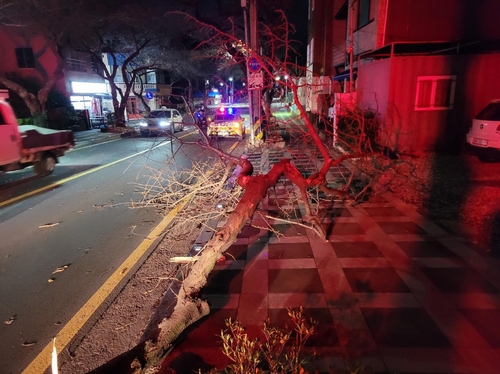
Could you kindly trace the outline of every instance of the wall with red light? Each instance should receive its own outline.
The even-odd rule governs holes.
[[[385,44],[404,41],[455,41],[494,40],[500,38],[500,30],[497,26],[498,18],[500,14],[500,1],[494,0],[399,0],[390,2],[387,13]]]
[[[492,99],[500,98],[500,52],[491,54],[444,56],[415,56],[397,57],[359,65],[358,74],[359,107],[368,107],[376,110],[383,126],[380,135],[380,142],[396,150],[411,153],[435,150],[458,150],[465,142],[465,135],[475,114]],[[418,76],[434,76],[438,75],[456,75],[456,83],[453,109],[427,110],[415,110],[415,103],[417,80]]]
[[[14,28],[0,27],[0,49],[2,52],[2,57],[0,60],[0,74],[10,73],[14,73],[20,77],[34,79],[41,83],[45,83],[48,77],[52,76],[57,64],[57,60],[45,41],[42,37],[22,28]],[[32,48],[35,59],[35,68],[18,68],[15,51],[16,48]],[[56,83],[56,87],[62,92],[66,92],[64,80],[60,80]]]

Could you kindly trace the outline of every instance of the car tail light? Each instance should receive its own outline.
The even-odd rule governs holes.
[[[500,123],[497,127],[496,132],[500,132]]]

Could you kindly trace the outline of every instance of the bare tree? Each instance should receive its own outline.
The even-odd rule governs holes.
[[[107,8],[102,10],[103,13],[89,11],[89,16],[85,27],[73,30],[72,46],[76,49],[88,53],[98,65],[98,74],[109,83],[116,120],[115,126],[125,127],[125,112],[128,100],[133,89],[134,84],[138,82],[138,76],[156,67],[158,60],[164,52],[162,47],[167,37],[156,28],[150,25],[152,19],[156,18],[155,13],[135,2],[130,2],[120,5],[116,4],[117,8]],[[98,6],[97,2],[91,1],[85,4],[89,7]]]
[[[160,67],[168,71],[170,75],[171,83],[173,87],[183,80],[187,81],[189,91],[187,101],[191,103],[192,99],[193,90],[198,89],[204,89],[204,84],[205,80],[214,75],[216,70],[216,66],[214,62],[214,50],[206,48],[201,50],[187,49],[193,47],[193,45],[185,45],[183,49],[179,44],[175,45],[165,54],[159,64]]]
[[[7,34],[12,33],[14,37],[32,41],[37,40],[38,49],[33,50],[33,64],[37,73],[34,78],[38,81],[35,89],[22,84],[22,79],[16,79],[15,73],[7,71],[0,75],[0,83],[17,94],[25,103],[34,119],[35,126],[47,126],[44,114],[49,93],[61,80],[64,76],[63,67],[64,69],[63,51],[66,44],[66,38],[68,30],[80,21],[79,13],[83,0],[79,0],[72,2],[65,0],[47,0],[43,2],[35,0],[16,0],[14,1],[4,2],[0,10],[0,19],[2,27]],[[47,58],[56,60],[52,71],[47,70],[40,62],[40,58]]]

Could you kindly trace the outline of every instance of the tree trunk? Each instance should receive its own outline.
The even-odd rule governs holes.
[[[284,174],[293,181],[297,181],[303,187],[307,185],[305,180],[290,162],[289,158],[276,163],[267,175],[250,176],[253,168],[249,161],[243,158],[240,162],[242,170],[237,182],[246,190],[242,197],[224,225],[207,244],[202,253],[192,266],[184,280],[177,296],[177,302],[171,315],[165,317],[159,325],[155,335],[140,343],[131,350],[110,361],[92,372],[96,374],[114,372],[118,370],[122,373],[136,373],[137,365],[140,361],[143,370],[160,364],[165,354],[181,333],[189,326],[201,318],[209,314],[209,307],[207,302],[198,297],[217,261],[228,248],[232,245],[243,228],[252,217],[259,204],[266,195],[268,188],[274,186],[280,176]]]
[[[22,86],[8,79],[3,76],[0,76],[0,83],[10,90],[16,93],[24,102],[28,108],[34,120],[34,125],[42,127],[47,127],[47,123],[43,113],[42,105],[41,104],[35,95],[29,92]]]
[[[121,104],[114,108],[115,112],[115,126],[118,127],[124,127],[126,126],[125,111],[125,105]]]
[[[48,124],[45,116],[44,113],[40,112],[34,112],[36,113],[31,113],[34,121],[34,125],[36,126],[43,127],[48,127]]]
[[[194,103],[193,100],[193,90],[192,83],[190,79],[188,79],[188,102],[190,103]]]
[[[203,104],[204,108],[207,108],[208,106],[208,90],[206,86],[205,87],[203,93]]]

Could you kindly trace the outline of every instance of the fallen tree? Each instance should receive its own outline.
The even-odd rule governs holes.
[[[186,267],[176,299],[176,303],[170,315],[164,317],[154,330],[134,348],[93,371],[93,373],[107,373],[111,372],[130,373],[156,373],[164,357],[181,333],[189,326],[211,312],[208,303],[199,296],[218,260],[235,241],[238,235],[254,214],[259,204],[266,196],[270,188],[274,187],[282,176],[292,182],[298,190],[306,212],[303,221],[322,238],[326,236],[320,221],[311,207],[308,191],[312,188],[320,190],[331,196],[338,196],[344,199],[351,199],[348,192],[350,179],[342,189],[333,189],[328,186],[326,180],[327,172],[347,159],[364,157],[368,154],[355,147],[355,151],[336,158],[332,156],[318,134],[317,129],[309,119],[306,112],[299,99],[297,82],[291,79],[284,83],[293,93],[294,102],[297,107],[307,135],[310,141],[317,149],[322,158],[322,164],[317,172],[306,177],[297,168],[290,159],[284,158],[273,165],[267,174],[253,175],[253,164],[246,158],[233,156],[212,145],[206,134],[198,128],[202,140],[195,142],[182,142],[186,144],[195,144],[212,152],[230,165],[239,167],[237,182],[244,192],[222,227],[217,231],[200,252]],[[276,63],[274,58],[262,58],[266,74],[273,76],[274,71],[281,69],[288,63]],[[213,31],[222,40],[221,45],[227,45],[228,39],[235,40],[234,36],[223,33],[207,25],[202,25]],[[274,35],[273,43],[286,40]],[[267,36],[272,35],[267,29]],[[364,134],[359,134],[361,140]],[[211,40],[215,40],[215,35]]]

